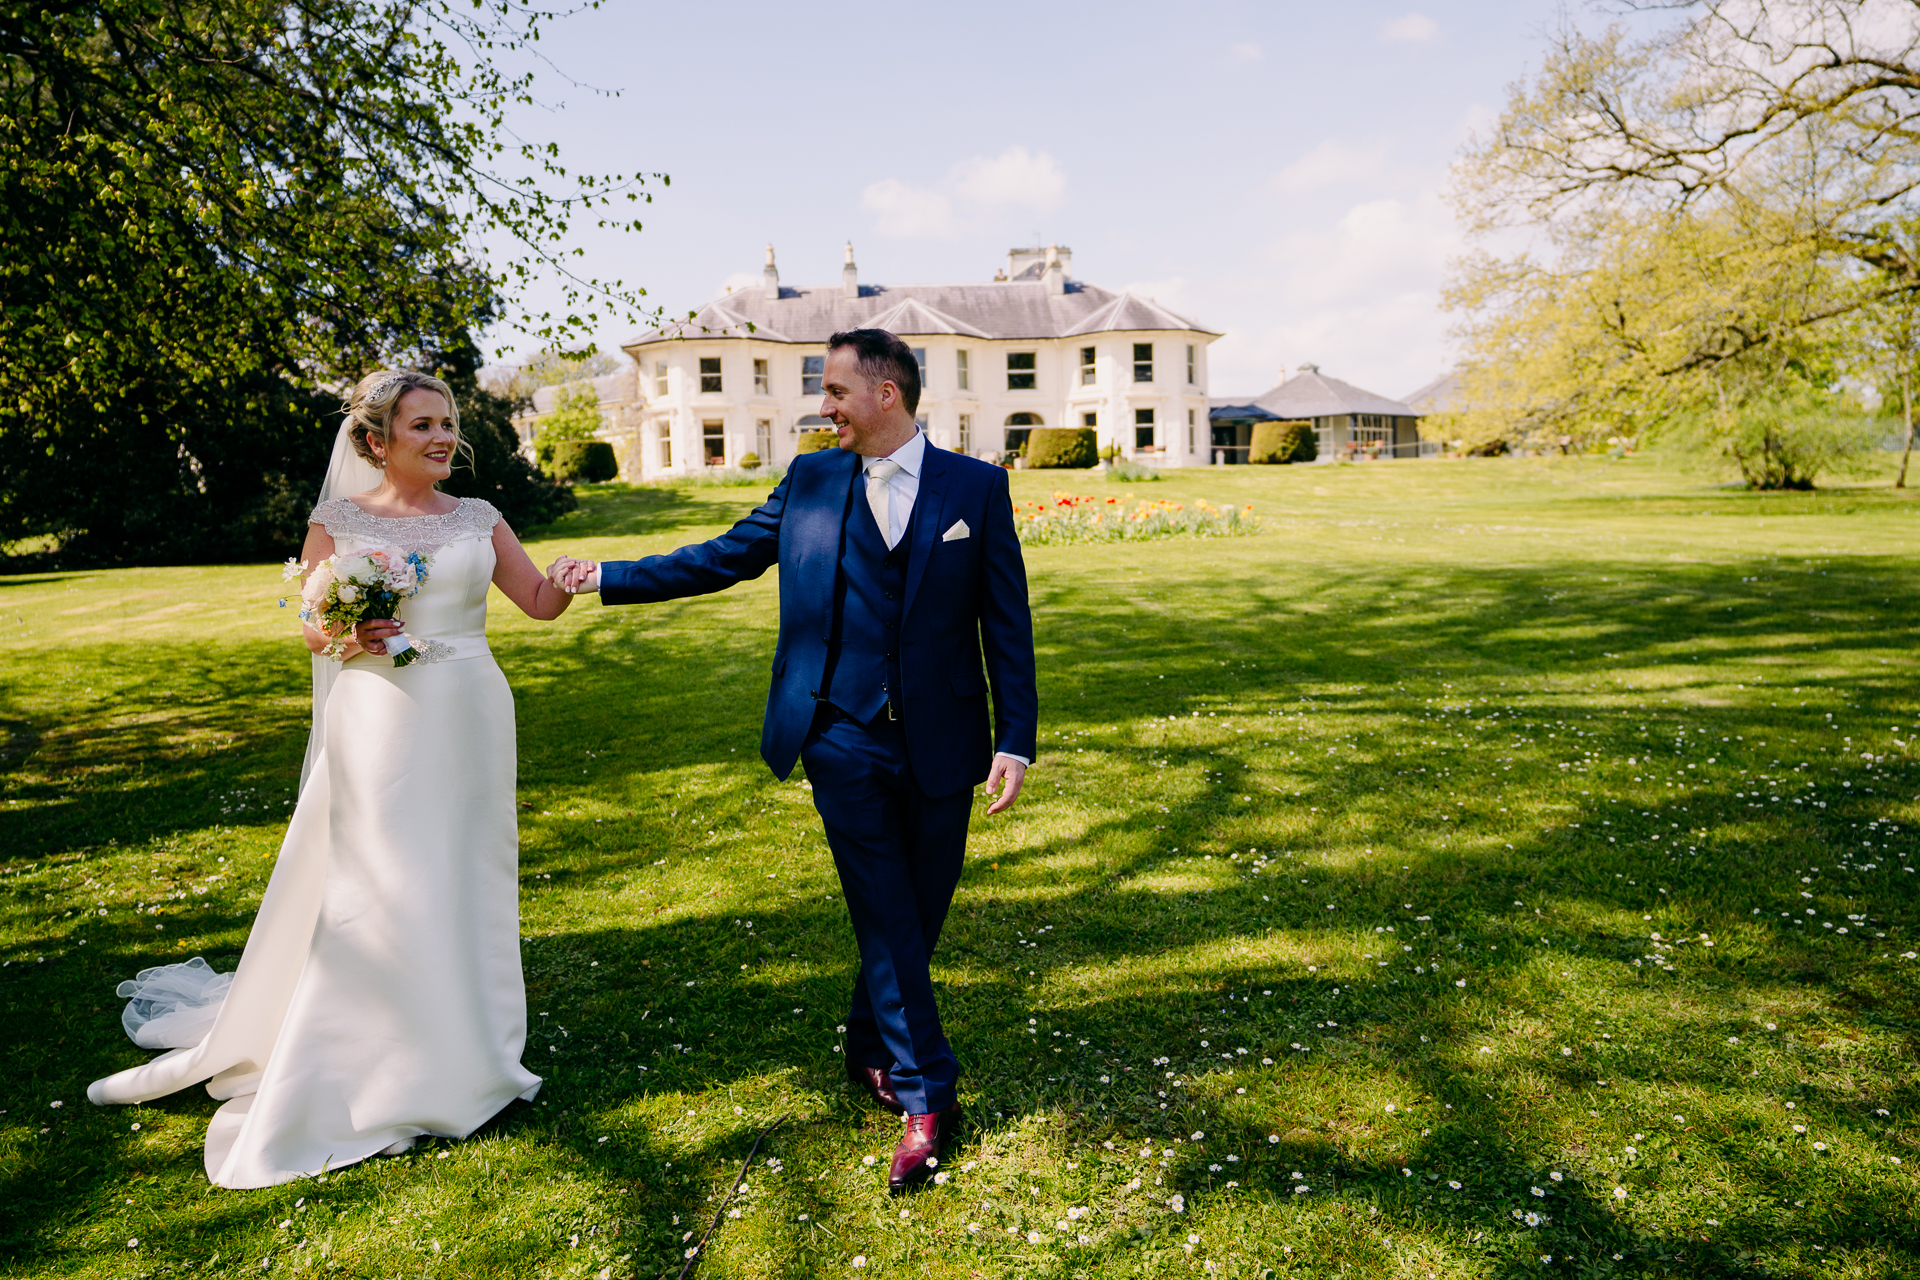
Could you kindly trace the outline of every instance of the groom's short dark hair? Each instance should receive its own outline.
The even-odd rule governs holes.
[[[881,329],[856,329],[833,334],[829,340],[829,352],[845,347],[854,347],[860,372],[874,383],[893,381],[900,392],[902,404],[910,415],[916,413],[921,391],[919,366],[912,350],[896,335]]]

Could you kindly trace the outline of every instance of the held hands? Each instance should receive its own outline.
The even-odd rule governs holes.
[[[987,806],[986,814],[990,816],[1003,812],[1015,802],[1022,786],[1027,766],[1007,756],[995,754],[986,784],[987,795],[992,796],[998,787],[1000,795]]]
[[[546,571],[547,578],[556,588],[569,594],[579,594],[585,592],[598,592],[597,576],[599,566],[596,561],[580,560],[562,555]]]

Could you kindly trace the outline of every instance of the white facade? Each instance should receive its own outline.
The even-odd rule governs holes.
[[[764,463],[785,464],[795,455],[800,431],[823,428],[818,378],[831,331],[871,326],[895,332],[923,358],[923,390],[917,414],[938,446],[990,458],[1033,427],[1094,427],[1101,447],[1114,446],[1126,457],[1171,466],[1210,464],[1206,348],[1218,336],[1144,299],[1073,284],[1066,279],[1067,253],[1016,251],[1005,279],[965,286],[859,286],[848,249],[847,277],[839,289],[782,289],[769,257],[766,288],[737,291],[708,305],[691,320],[622,344],[639,369],[636,429],[621,461],[628,480],[678,474],[712,465],[738,466],[750,453]]]

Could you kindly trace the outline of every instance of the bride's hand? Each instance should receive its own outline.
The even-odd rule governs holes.
[[[547,578],[557,588],[570,594],[577,594],[586,587],[591,575],[598,567],[596,562],[578,560],[562,555],[547,570]]]
[[[392,619],[371,619],[357,624],[354,629],[354,639],[365,652],[377,656],[386,656],[385,640],[399,633],[404,628]]]

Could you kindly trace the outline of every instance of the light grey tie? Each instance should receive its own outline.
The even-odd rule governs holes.
[[[890,497],[890,479],[901,470],[900,464],[887,457],[875,461],[868,467],[866,496],[876,522],[889,549],[894,548],[899,539],[893,527]]]

